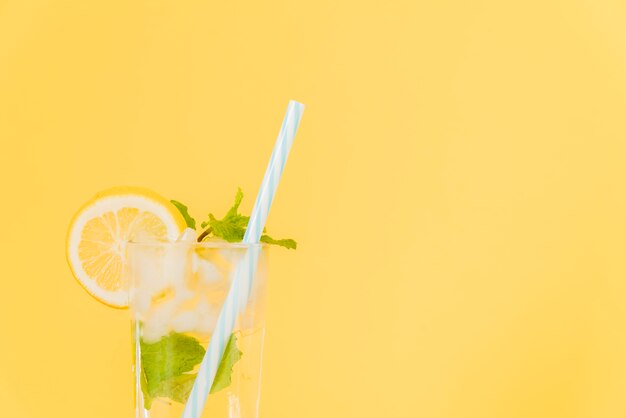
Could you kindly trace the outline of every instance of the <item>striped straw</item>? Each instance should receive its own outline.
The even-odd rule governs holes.
[[[230,289],[222,308],[212,337],[198,372],[197,377],[184,409],[182,418],[200,418],[228,340],[233,330],[238,313],[245,307],[258,262],[260,247],[253,245],[259,242],[269,211],[305,106],[295,101],[290,101],[275,145],[259,191],[255,202],[243,241],[246,244],[252,244],[236,268]]]

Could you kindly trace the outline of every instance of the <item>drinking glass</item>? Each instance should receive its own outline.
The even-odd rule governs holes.
[[[131,321],[134,353],[133,367],[135,382],[135,409],[137,418],[181,418],[185,402],[193,385],[198,368],[209,343],[224,301],[229,291],[237,265],[248,251],[259,251],[258,263],[247,300],[240,311],[220,364],[204,410],[201,417],[222,418],[258,418],[262,353],[264,336],[267,271],[267,245],[214,242],[166,242],[132,243],[127,246],[128,255],[127,276],[129,285]]]

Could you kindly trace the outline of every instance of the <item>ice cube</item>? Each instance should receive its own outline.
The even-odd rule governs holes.
[[[135,291],[133,295],[133,308],[137,314],[143,317],[145,313],[147,313],[150,308],[151,302],[151,296],[149,293],[141,291]]]
[[[215,327],[217,320],[217,314],[206,301],[202,300],[198,304],[195,311],[197,316],[197,323],[196,328],[197,332],[207,334],[212,333]]]
[[[157,324],[151,323],[151,325],[146,325],[149,323],[145,322],[142,331],[142,340],[148,344],[157,342],[163,337],[168,334],[167,324]]]
[[[163,257],[162,264],[163,276],[167,281],[167,285],[173,285],[174,287],[178,287],[184,284],[186,275],[191,273],[187,271],[189,249],[184,246],[175,246],[167,247]]]
[[[198,257],[196,261],[196,271],[198,275],[200,282],[204,284],[210,284],[218,282],[224,278],[220,271],[215,264],[200,257]]]
[[[148,314],[143,323],[142,337],[144,341],[149,343],[157,341],[169,333],[169,323],[174,312],[176,305],[173,300],[171,300],[152,307],[152,310]]]
[[[198,320],[198,316],[192,311],[187,311],[178,315],[171,320],[170,324],[174,331],[179,332],[189,332],[195,330],[197,326]]]
[[[232,266],[235,266],[242,258],[245,254],[245,249],[241,248],[233,247],[235,248],[226,248],[219,251],[220,256]]]
[[[174,297],[175,303],[179,306],[189,300],[194,298],[195,293],[188,288],[187,288],[184,283],[178,284],[174,287]]]
[[[158,255],[148,251],[142,251],[135,256],[133,266],[133,272],[135,283],[139,293],[145,293],[152,297],[164,291],[169,284],[166,279],[161,268],[161,261]]]

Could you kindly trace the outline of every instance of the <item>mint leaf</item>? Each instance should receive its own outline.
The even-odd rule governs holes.
[[[209,219],[208,224],[212,229],[213,235],[221,238],[229,242],[239,242],[243,239],[248,221],[249,221],[249,217],[240,215],[238,214],[229,218],[225,218],[221,220],[217,220],[212,214],[209,214]]]
[[[201,344],[194,338],[180,333],[171,333],[155,343],[146,343],[142,340],[140,341],[141,357],[141,361],[146,380],[146,389],[151,398],[157,396],[157,389],[163,382],[187,372],[193,370],[196,365],[202,361],[205,351]]]
[[[238,188],[235,198],[235,202],[233,206],[233,207],[230,208],[225,217],[226,218],[234,217],[238,215],[238,209],[242,201],[244,196],[242,191],[241,188]]]
[[[209,220],[202,223],[202,228],[209,227],[213,235],[213,236],[221,238],[229,242],[238,242],[242,240],[249,220],[249,217],[241,215],[238,211],[240,205],[243,198],[243,192],[239,187],[238,189],[233,206],[229,209],[225,216],[220,220],[216,219],[212,213],[209,214]]]
[[[176,402],[185,403],[193,387],[197,374],[188,372],[192,371],[202,360],[205,350],[195,338],[182,334],[173,332],[154,343],[146,343],[140,340],[142,369],[141,373],[141,386],[144,397],[144,407],[149,410],[154,399],[158,397],[166,397]],[[223,356],[217,371],[211,391],[212,394],[227,387],[232,383],[232,369],[234,365],[241,357],[242,353],[237,347],[237,337],[233,333],[228,342]]]
[[[211,212],[208,216],[209,220],[202,222],[201,227],[206,229],[200,236],[198,240],[201,241],[207,238],[215,237],[220,238],[229,242],[242,242],[250,217],[239,213],[239,207],[243,199],[243,192],[239,187],[233,205],[222,219],[218,220]],[[296,249],[297,243],[291,239],[274,239],[267,235],[262,235],[260,241],[264,243],[276,245],[291,249]]]
[[[171,200],[171,202],[179,211],[184,218],[186,223],[189,228],[196,229],[196,222],[194,218],[189,215],[187,206],[175,200]]]
[[[167,397],[174,401],[185,404],[193,387],[197,374],[181,374],[183,375],[176,376],[160,383],[155,390],[154,397]]]
[[[236,362],[241,358],[243,353],[237,348],[237,336],[233,333],[230,337],[225,349],[224,353],[216,374],[210,393],[215,393],[229,386],[232,380],[232,370]]]
[[[243,191],[239,187],[235,197],[235,201],[234,205],[230,208],[224,217],[223,222],[228,221],[237,217],[238,215],[238,209],[243,199]],[[204,228],[211,224],[211,220],[216,221],[213,215],[209,213],[209,221],[202,222],[201,227]]]
[[[263,243],[271,244],[280,246],[284,247],[288,249],[296,249],[297,247],[297,243],[292,239],[284,239],[276,240],[265,234],[261,236],[260,241]]]

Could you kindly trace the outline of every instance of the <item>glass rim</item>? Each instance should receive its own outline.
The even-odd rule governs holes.
[[[265,249],[269,247],[269,244],[263,243],[248,243],[238,242],[216,241],[205,241],[201,242],[193,241],[134,241],[130,240],[126,244],[131,247],[183,247],[185,246],[190,247],[212,249],[239,249],[260,248]]]

